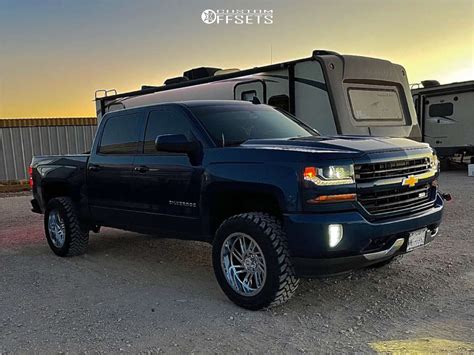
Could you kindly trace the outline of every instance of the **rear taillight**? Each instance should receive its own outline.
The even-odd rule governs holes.
[[[28,169],[29,179],[29,184],[32,189],[34,185],[33,176],[33,169],[30,165]]]

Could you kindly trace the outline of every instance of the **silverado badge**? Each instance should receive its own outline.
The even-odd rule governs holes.
[[[414,187],[416,183],[417,183],[419,179],[416,177],[412,175],[408,177],[403,179],[402,182],[402,186],[405,186]]]

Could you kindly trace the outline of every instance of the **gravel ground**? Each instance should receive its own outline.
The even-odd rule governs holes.
[[[173,353],[284,352],[373,352],[370,344],[388,340],[406,340],[424,338],[437,338],[465,342],[474,340],[474,272],[473,261],[474,179],[460,172],[442,173],[440,180],[443,191],[452,193],[453,200],[446,205],[444,221],[437,239],[431,244],[382,269],[357,271],[347,276],[320,280],[304,280],[293,299],[285,305],[268,311],[250,312],[239,308],[226,299],[215,281],[211,264],[210,247],[203,243],[162,239],[110,229],[103,229],[100,234],[92,234],[88,254],[74,258],[59,258],[53,255],[46,243],[42,229],[42,216],[29,212],[29,196],[0,197],[0,352],[169,352]]]

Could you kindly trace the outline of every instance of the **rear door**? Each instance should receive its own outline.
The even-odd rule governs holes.
[[[141,112],[116,114],[106,117],[102,130],[97,133],[101,136],[91,155],[87,167],[87,184],[89,203],[92,215],[97,223],[111,226],[126,227],[132,222],[133,218],[129,211],[134,209],[132,203],[134,191],[133,184],[133,162],[138,151],[143,115]]]
[[[248,101],[252,101],[254,97],[258,98],[261,103],[266,103],[266,90],[265,83],[261,80],[257,79],[237,84],[234,88],[234,99],[237,100]]]

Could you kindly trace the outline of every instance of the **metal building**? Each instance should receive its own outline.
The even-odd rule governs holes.
[[[81,117],[77,118],[16,118],[0,119],[0,181],[7,181],[24,180],[28,179],[28,167],[31,161],[33,155],[64,154],[74,154],[87,152],[90,148],[97,128],[95,117]]]

